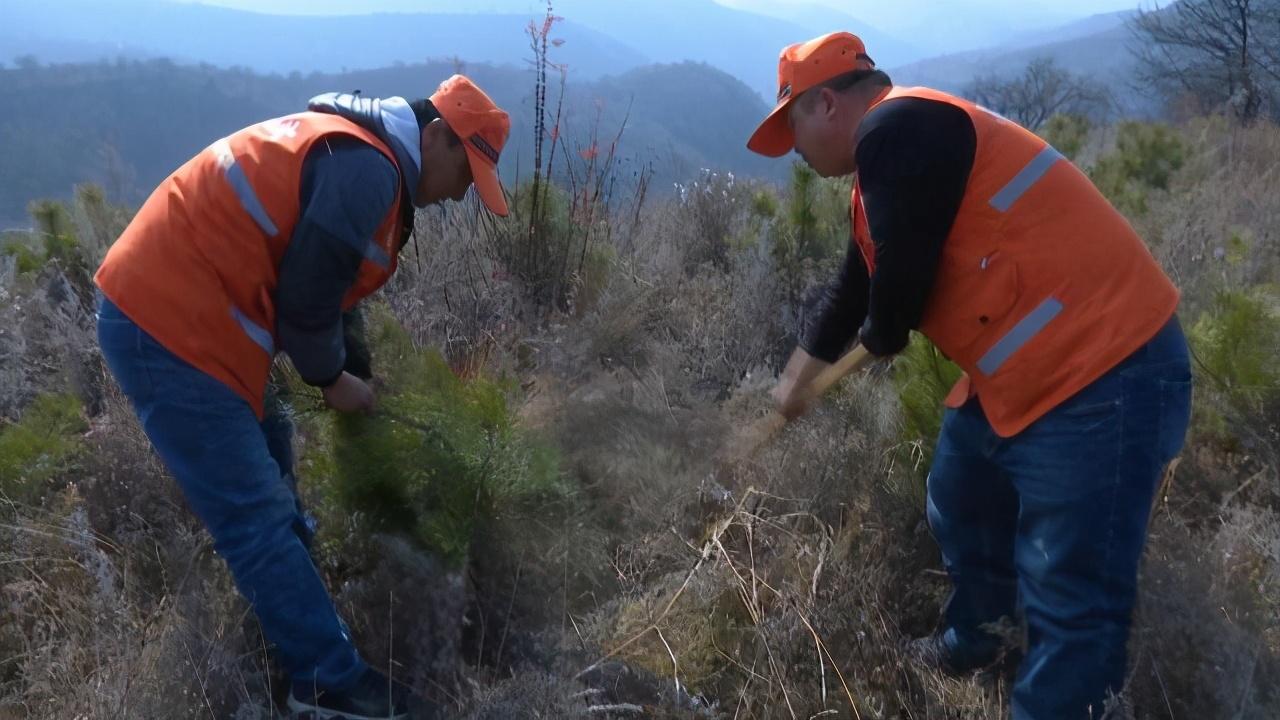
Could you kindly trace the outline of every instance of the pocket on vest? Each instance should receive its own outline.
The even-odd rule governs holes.
[[[938,319],[936,334],[946,337],[934,339],[941,346],[949,346],[956,356],[971,359],[985,351],[992,341],[1008,328],[1010,313],[1017,303],[1021,291],[1016,263],[1004,253],[996,251],[983,256],[951,259],[944,262],[939,271],[944,274],[934,288],[944,290],[934,298]]]

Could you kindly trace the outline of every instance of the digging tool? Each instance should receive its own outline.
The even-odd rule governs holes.
[[[731,466],[750,459],[774,437],[789,421],[776,410],[765,417],[751,424],[730,443],[730,452],[727,463]],[[874,357],[859,343],[834,363],[821,371],[809,384],[805,394],[807,402],[815,401],[846,376],[867,366]]]

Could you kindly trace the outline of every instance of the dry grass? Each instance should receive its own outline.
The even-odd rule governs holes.
[[[804,313],[793,289],[822,277],[818,264],[784,279],[769,250],[778,223],[754,211],[750,184],[719,179],[718,192],[626,206],[593,278],[568,278],[571,303],[548,309],[499,264],[475,205],[422,213],[419,226],[421,266],[410,248],[385,299],[417,344],[441,347],[458,374],[506,375],[525,423],[556,443],[576,492],[572,503],[498,515],[477,531],[465,570],[451,572],[394,540],[346,533],[360,523],[343,524],[319,554],[320,564],[365,653],[407,683],[451,704],[453,716],[471,718],[999,718],[1006,712],[1009,679],[999,673],[956,681],[921,672],[902,657],[901,641],[934,630],[948,586],[923,518],[921,472],[905,460],[899,399],[883,368],[852,382],[745,465],[717,474],[716,454],[736,429],[768,411],[763,397]],[[13,417],[40,391],[71,385],[86,398],[91,421],[83,463],[34,505],[0,505],[0,718],[265,718],[281,693],[252,618],[95,357],[88,318],[47,300],[56,272],[11,280],[0,316],[4,416]],[[1275,467],[1260,453],[1194,437],[1156,511],[1141,587],[1130,686],[1117,715],[1144,718],[1266,718],[1280,716],[1280,498]],[[1280,226],[1280,129],[1238,130],[1206,124],[1184,129],[1191,160],[1137,222],[1184,289],[1184,315],[1195,316],[1216,287],[1278,283],[1275,228]],[[303,425],[300,441],[304,490],[316,440]],[[1237,260],[1213,257],[1233,236],[1246,239]]]
[[[117,406],[99,418],[90,439],[95,465],[76,483],[47,498],[41,508],[6,507],[0,528],[6,553],[0,568],[0,587],[5,605],[5,622],[0,633],[7,693],[0,705],[29,718],[220,717],[267,718],[270,682],[264,654],[246,607],[209,547],[207,537],[185,513],[171,485],[140,445],[134,421]]]

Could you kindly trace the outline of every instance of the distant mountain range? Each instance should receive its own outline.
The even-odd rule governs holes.
[[[877,17],[876,26],[888,33],[907,40],[927,51],[919,58],[1007,44],[1019,36],[1031,32],[1048,30],[1090,14],[1089,10],[1079,9],[1087,4],[1079,0],[1058,3],[1030,2],[1023,0],[894,0],[888,3],[881,0],[843,0],[840,4],[848,13],[860,17]],[[1134,8],[1139,0],[1132,0]]]
[[[446,3],[430,0],[414,3],[415,12],[333,16],[311,15],[275,15],[169,0],[5,0],[0,8],[0,61],[27,54],[52,62],[81,61],[110,57],[168,57],[181,61],[245,67],[266,73],[334,72],[449,59],[524,67],[531,56],[527,31],[531,19],[540,16],[537,3],[509,0],[475,4]],[[555,12],[565,18],[554,26],[553,37],[564,42],[551,52],[554,62],[565,64],[573,76],[589,80],[650,64],[690,60],[708,63],[740,79],[766,97],[775,93],[777,52],[784,45],[813,36],[815,30],[753,13],[735,10],[708,0],[559,0]]]
[[[0,5],[0,62],[30,54],[46,62],[80,62],[121,56],[133,58],[168,57],[183,62],[245,67],[264,73],[335,72],[456,58],[464,62],[526,67],[531,54],[526,32],[531,20],[545,13],[545,4],[534,0],[367,0],[277,0],[268,4],[247,0],[213,0],[216,5],[176,0],[4,0]],[[552,36],[564,42],[552,50],[552,59],[567,66],[572,78],[592,80],[655,63],[703,61],[738,78],[768,100],[776,91],[776,58],[782,46],[844,28],[862,35],[872,57],[884,68],[912,67],[944,49],[996,46],[1009,50],[1063,40],[1061,21],[1075,17],[1068,9],[1046,10],[1039,5],[1008,0],[970,0],[962,5],[925,0],[903,0],[876,9],[896,26],[886,31],[858,19],[869,11],[869,0],[833,5],[832,0],[781,3],[766,0],[554,0],[555,13],[565,18],[556,24]],[[291,16],[249,11],[265,5]],[[1103,29],[1086,21],[1067,27]],[[370,14],[348,14],[356,6]]]
[[[342,16],[269,15],[171,0],[0,0],[0,59],[11,67],[0,71],[0,97],[22,112],[0,113],[0,225],[24,222],[26,202],[37,197],[66,197],[75,183],[90,180],[108,183],[120,199],[136,203],[170,171],[211,140],[257,120],[299,110],[311,95],[332,90],[361,90],[368,95],[425,95],[453,71],[468,72],[514,115],[512,150],[503,155],[506,178],[531,167],[532,75],[525,29],[540,3],[529,0],[481,0],[463,5],[435,0],[372,0],[377,7],[395,7],[396,2],[441,12]],[[921,51],[816,0],[809,5],[771,5],[768,0],[720,0],[741,10],[706,0],[556,0],[556,11],[572,18],[557,24],[552,36],[566,41],[551,56],[569,67],[563,131],[571,144],[582,143],[596,121],[606,137],[627,120],[621,151],[627,174],[651,164],[660,187],[689,180],[703,167],[766,178],[784,178],[788,163],[767,161],[744,150],[745,139],[772,103],[778,48],[836,23],[865,34],[870,52],[898,83],[961,91],[979,74],[1015,75],[1036,57],[1052,57],[1064,68],[1111,86],[1129,114],[1152,113],[1151,101],[1130,90],[1134,64],[1127,12],[1078,19],[1050,30],[1009,34],[1004,45],[896,65],[893,59]],[[350,6],[350,0],[297,0],[297,9],[321,12]],[[686,55],[702,62],[654,62]],[[40,59],[13,62],[21,54]]]
[[[521,14],[384,14],[337,17],[297,17],[252,13],[213,6],[153,0],[4,0],[0,10],[0,61],[29,53],[47,62],[74,62],[117,57],[167,57],[180,61],[249,68],[261,73],[336,72],[455,58],[465,61],[524,66],[531,53],[525,31],[531,17]],[[587,79],[625,71],[652,61],[648,56],[610,37],[568,19],[557,25],[556,36],[565,41],[556,51],[556,58]]]
[[[101,182],[116,200],[137,205],[165,176],[213,140],[256,121],[303,110],[309,98],[322,92],[360,90],[367,96],[423,96],[456,70],[452,63],[439,62],[330,74],[265,76],[242,70],[175,64],[167,60],[119,61],[0,69],[0,98],[19,111],[0,114],[0,228],[26,224],[26,203],[42,197],[69,197],[75,183]],[[784,178],[790,164],[762,158],[745,150],[746,138],[769,109],[761,98],[737,79],[702,63],[645,66],[594,82],[579,81],[568,86],[559,133],[568,149],[559,156],[578,162],[578,152],[589,148],[593,132],[598,133],[602,153],[626,122],[618,152],[620,193],[648,168],[657,194],[696,177],[702,167],[771,179]],[[505,181],[527,178],[532,168],[533,71],[473,63],[464,70],[512,114],[512,134],[500,168]],[[560,91],[552,87],[548,96],[554,105]]]
[[[786,21],[788,30],[798,26],[809,35],[788,37],[782,45],[836,29],[847,29],[862,34],[881,65],[894,66],[937,55],[1004,44],[1019,34],[1052,28],[1101,10],[1092,8],[1114,7],[1112,0],[1079,0],[1055,4],[1017,0],[964,0],[960,3],[935,0],[714,0],[714,4]],[[652,37],[629,23],[629,9],[659,18],[670,26],[685,25],[700,28],[702,42],[713,42],[720,33],[735,47],[736,19],[707,9],[707,0],[673,3],[632,0],[552,0],[556,13],[605,33],[645,52],[646,43],[663,43],[663,36]],[[177,0],[185,2],[199,1],[246,10],[315,15],[352,13],[352,7],[360,7],[360,12],[542,14],[546,0],[471,0],[462,4],[453,0]],[[668,57],[652,53],[654,61],[680,60],[686,56]],[[718,25],[697,25],[704,20],[716,20]],[[1131,0],[1128,10],[1137,6],[1140,0]]]
[[[1157,112],[1156,100],[1132,88],[1136,62],[1133,50],[1134,36],[1128,24],[1135,13],[1121,12],[1094,16],[1065,25],[1050,32],[1030,34],[1019,38],[1004,46],[932,58],[890,70],[894,82],[901,85],[923,85],[951,92],[961,92],[975,77],[988,75],[1009,76],[1020,73],[1031,60],[1042,57],[1053,58],[1060,67],[1094,80],[1110,88],[1118,101],[1120,114],[1146,116]]]

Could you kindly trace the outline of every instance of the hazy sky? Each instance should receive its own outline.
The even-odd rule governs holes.
[[[985,8],[1000,7],[1014,8],[1032,6],[1050,9],[1069,10],[1073,14],[1084,15],[1122,10],[1135,9],[1139,4],[1139,0],[935,0],[940,5],[945,4],[952,7],[976,6]],[[874,3],[863,0],[813,0],[819,3],[839,9],[860,8],[863,13],[874,12],[874,7],[879,4],[885,4],[878,0]],[[792,3],[803,2],[808,0],[774,0],[781,3]]]
[[[1150,5],[1157,0],[710,0],[716,3],[786,20],[814,32],[840,24],[839,16],[826,15],[818,6],[825,6],[887,35],[902,48],[914,48],[916,52],[899,52],[897,62],[979,48],[998,46],[1016,38],[1060,27],[1094,14],[1135,9],[1141,2]],[[386,12],[488,12],[537,14],[547,0],[334,0],[180,0],[186,2],[199,2],[275,14],[352,14]],[[623,15],[646,6],[646,0],[552,0],[556,10],[570,19],[598,30],[614,7]],[[627,42],[625,32],[616,39]],[[881,56],[894,57],[892,51]],[[672,8],[670,0],[663,5]]]
[[[333,12],[332,8],[341,7],[343,12],[410,11],[417,7],[429,7],[437,3],[408,0],[331,0],[321,3],[309,3],[298,0],[182,0],[276,13],[307,12],[310,7],[323,7],[325,12]],[[969,6],[982,9],[1007,8],[1014,10],[1031,6],[1064,15],[1079,16],[1119,10],[1133,9],[1139,5],[1139,0],[933,0],[937,5],[958,8]],[[853,14],[872,24],[877,23],[877,16],[893,5],[892,0],[772,0],[782,4],[818,3]],[[476,1],[463,4],[480,8],[498,2]],[[529,0],[528,4],[531,8],[542,4],[534,0]],[[928,5],[932,2],[917,2],[916,5]]]

